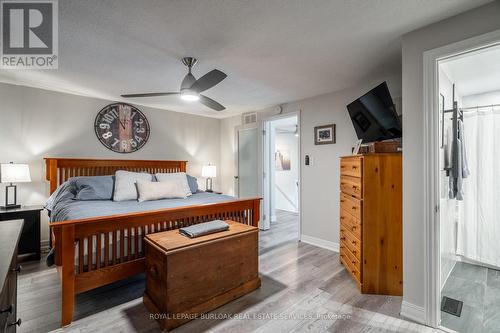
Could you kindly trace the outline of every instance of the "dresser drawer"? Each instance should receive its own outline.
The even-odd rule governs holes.
[[[362,203],[361,201],[357,199],[344,194],[345,193],[341,193],[340,198],[340,208],[341,214],[346,212],[348,213],[357,219],[362,223]]]
[[[362,198],[362,182],[361,178],[360,178],[349,176],[342,175],[340,178],[340,190],[345,193],[360,199]]]
[[[352,254],[361,262],[361,241],[356,239],[353,235],[348,232],[345,228],[341,227],[340,230],[340,241],[344,243]]]
[[[352,265],[360,272],[361,272],[361,266],[360,262],[356,256],[352,253],[346,243],[341,241],[340,244],[340,253],[346,256],[349,260]]]
[[[361,285],[361,275],[359,271],[353,266],[348,257],[344,254],[340,254],[340,259],[342,263],[349,272],[357,282],[358,286]]]
[[[348,213],[344,210],[341,209],[340,218],[340,223],[344,228],[345,229],[350,231],[358,240],[362,240],[361,227],[362,229],[361,221],[356,218],[349,213]]]
[[[343,175],[361,178],[362,176],[362,159],[358,158],[342,158],[340,164],[340,174]]]

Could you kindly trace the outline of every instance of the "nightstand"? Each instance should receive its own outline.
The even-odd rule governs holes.
[[[22,206],[21,208],[13,209],[0,209],[0,221],[22,219],[24,220],[24,224],[18,247],[18,255],[31,254],[30,258],[40,260],[41,256],[40,222],[41,216],[41,211],[45,208],[42,206]]]

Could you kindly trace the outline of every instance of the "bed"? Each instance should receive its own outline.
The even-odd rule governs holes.
[[[145,268],[143,237],[147,234],[176,229],[185,226],[215,219],[231,220],[248,225],[258,226],[260,215],[260,198],[238,199],[211,193],[195,193],[190,199],[170,199],[159,202],[150,202],[143,205],[104,202],[66,203],[65,208],[53,213],[50,224],[51,234],[51,245],[55,250],[55,262],[62,282],[62,306],[61,327],[71,324],[73,314],[75,295],[143,272]],[[72,177],[112,175],[118,170],[154,173],[186,172],[186,161],[115,160],[58,158],[45,158],[46,173],[51,195],[62,184]]]

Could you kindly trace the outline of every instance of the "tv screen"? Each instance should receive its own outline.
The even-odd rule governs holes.
[[[402,137],[402,127],[389,91],[386,82],[384,82],[347,106],[348,111],[354,126],[357,136],[365,142],[372,142],[398,138]]]

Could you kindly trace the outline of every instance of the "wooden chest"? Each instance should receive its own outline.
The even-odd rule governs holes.
[[[402,155],[398,153],[383,153],[341,157],[340,165],[340,260],[353,277],[362,293],[396,295],[402,295],[402,188]]]
[[[157,319],[162,327],[167,331],[179,326],[184,323],[248,293],[260,287],[260,279],[258,273],[258,228],[231,221],[227,221],[230,226],[230,230],[192,239],[187,238],[175,230],[152,234],[146,236],[146,287],[143,299],[153,318]]]

